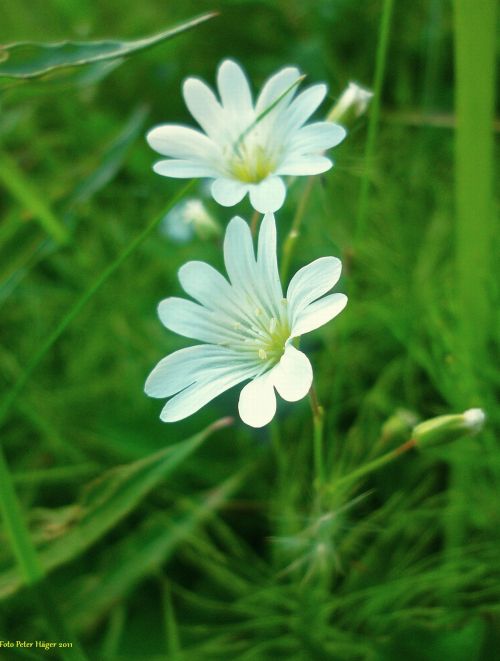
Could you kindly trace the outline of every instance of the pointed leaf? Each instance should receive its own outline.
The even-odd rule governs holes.
[[[208,13],[193,19],[178,26],[146,38],[128,41],[112,40],[101,41],[77,42],[68,41],[56,43],[19,42],[0,47],[0,77],[4,77],[25,79],[38,77],[65,67],[75,67],[91,64],[96,62],[126,57],[150,48],[202,23],[216,15],[215,13]]]

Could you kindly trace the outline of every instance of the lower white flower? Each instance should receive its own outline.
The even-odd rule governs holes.
[[[299,270],[291,280],[284,299],[278,272],[276,253],[276,228],[274,214],[265,214],[260,229],[256,259],[249,226],[241,217],[233,217],[227,228],[224,241],[224,259],[229,281],[211,266],[201,261],[187,262],[179,271],[179,280],[185,292],[197,302],[174,297],[163,300],[158,307],[160,320],[169,329],[179,334],[205,343],[176,351],[159,362],[146,381],[145,392],[152,397],[171,397],[162,410],[161,419],[166,422],[174,422],[188,417],[227,389],[250,379],[240,392],[239,411],[242,420],[252,427],[262,427],[271,421],[276,411],[276,391],[286,401],[298,401],[307,395],[312,383],[312,367],[306,355],[293,346],[292,340],[325,324],[342,311],[348,298],[340,292],[324,296],[338,281],[341,271],[341,261],[334,257],[322,257]]]

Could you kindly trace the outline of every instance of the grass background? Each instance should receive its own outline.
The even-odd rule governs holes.
[[[495,12],[493,2],[423,0],[417,3],[394,2],[379,123],[374,129],[374,149],[366,157],[367,120],[359,120],[336,153],[336,167],[316,182],[306,212],[291,272],[320,255],[337,254],[345,264],[340,290],[349,293],[349,306],[339,318],[302,341],[314,365],[319,397],[326,410],[325,436],[330,484],[406,439],[409,431],[388,435],[384,423],[403,408],[423,419],[482,405],[489,421],[481,435],[424,453],[413,453],[317,503],[312,484],[312,431],[308,401],[280,405],[275,424],[259,432],[236,424],[217,433],[161,470],[137,462],[200,431],[219,417],[236,414],[237,392],[229,392],[186,421],[167,426],[158,422],[160,403],[142,395],[144,379],[161,356],[190,343],[164,330],[155,315],[158,300],[181,291],[175,272],[189,258],[203,259],[221,268],[219,241],[194,238],[179,245],[157,229],[96,293],[35,370],[3,425],[1,439],[33,538],[50,573],[50,592],[90,659],[416,659],[491,660],[498,654],[499,576],[498,541],[498,295],[491,130]],[[196,74],[213,83],[216,66],[227,55],[242,62],[256,90],[269,75],[286,64],[297,64],[311,81],[328,81],[327,112],[350,79],[372,86],[382,11],[389,1],[185,1],[172,6],[153,0],[125,6],[115,1],[8,0],[1,6],[0,41],[118,38],[137,38],[215,8],[220,16],[91,80],[77,75],[3,87],[0,98],[0,252],[0,379],[5,397],[29,361],[81,294],[161,211],[183,183],[152,174],[154,155],[143,140],[146,129],[160,121],[191,123],[179,92],[183,77]],[[6,531],[0,527],[0,640],[53,640],[42,616],[52,608],[20,585]],[[66,246],[48,236],[38,208],[12,192],[12,174],[71,234]],[[296,180],[277,219],[282,243],[306,182]],[[236,209],[222,209],[206,198],[206,205],[223,227]],[[48,653],[0,649],[0,658],[40,658]],[[369,186],[364,221],[359,222],[363,177]],[[245,201],[237,209],[248,220],[252,212]]]

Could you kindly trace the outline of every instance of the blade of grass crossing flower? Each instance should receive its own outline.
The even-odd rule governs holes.
[[[376,140],[380,117],[381,97],[385,73],[390,32],[390,27],[394,0],[383,0],[383,6],[380,21],[378,44],[377,48],[374,81],[372,88],[374,93],[369,116],[368,131],[364,159],[364,171],[360,191],[356,227],[356,244],[363,236],[365,228],[371,177],[371,169],[375,151]]]
[[[85,306],[123,263],[133,254],[156,228],[169,210],[173,208],[192,188],[196,180],[192,180],[175,195],[164,209],[146,227],[97,278],[78,299],[44,342],[28,363],[26,368],[5,397],[0,407],[0,428],[5,420],[12,406],[28,381],[31,374],[70,324]]]
[[[306,78],[305,73],[295,81],[283,92],[276,98],[276,100],[263,110],[257,117],[238,137],[234,144],[233,150],[237,152],[244,139],[281,101],[284,98]]]

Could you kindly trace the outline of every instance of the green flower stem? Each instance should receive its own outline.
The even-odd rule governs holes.
[[[124,262],[136,251],[145,240],[156,228],[169,210],[183,198],[194,185],[196,180],[192,180],[175,195],[161,213],[152,220],[146,227],[96,279],[73,305],[53,331],[48,336],[39,349],[28,363],[27,367],[10,390],[0,406],[0,426],[3,424],[12,406],[28,381],[32,373],[69,325],[98,291]]]
[[[72,642],[73,647],[64,649],[64,658],[73,661],[83,661],[87,658],[67,628],[52,594],[51,588],[44,576],[44,572],[23,517],[23,513],[15,492],[11,475],[1,445],[0,446],[0,509],[5,528],[14,554],[25,582],[30,589],[39,607],[47,622],[48,629],[55,642]]]
[[[364,157],[364,170],[361,184],[356,225],[356,244],[362,237],[365,229],[371,176],[371,168],[373,161],[380,116],[381,98],[386,66],[391,20],[394,0],[384,0],[380,22],[378,43],[376,57],[374,80],[372,88],[374,93],[370,109],[367,138]]]
[[[417,446],[417,442],[415,438],[411,438],[395,449],[368,463],[362,466],[348,474],[340,478],[333,484],[329,485],[328,490],[333,491],[342,486],[343,487],[364,477],[369,474],[378,470],[384,466],[390,463]]]
[[[324,431],[324,410],[318,400],[314,385],[312,385],[309,393],[313,420],[313,445],[314,457],[315,479],[315,485],[318,490],[322,489],[325,480],[324,457],[323,441]]]
[[[291,260],[296,242],[300,234],[300,228],[306,207],[310,197],[315,179],[315,177],[311,176],[308,178],[288,234],[285,240],[282,252],[280,275],[283,284],[285,282],[288,275]]]

